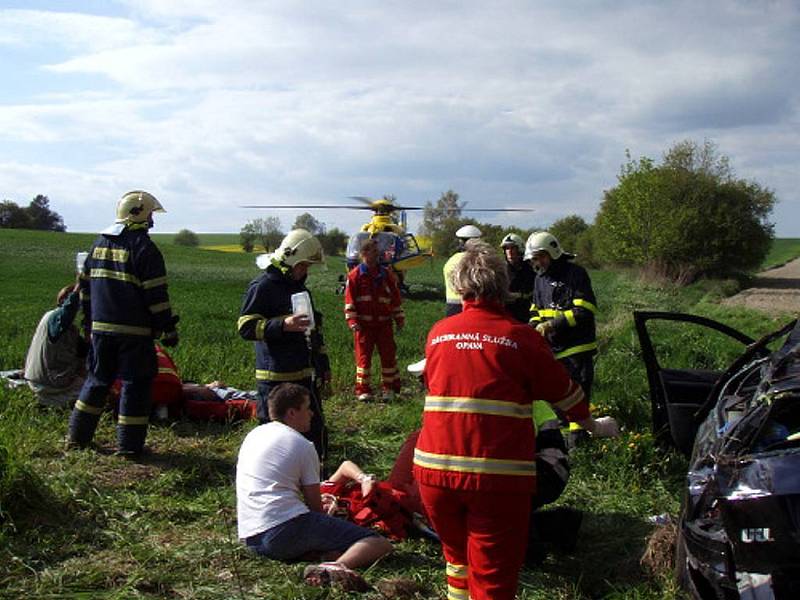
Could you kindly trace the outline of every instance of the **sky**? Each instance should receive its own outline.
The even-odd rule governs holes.
[[[400,1],[126,0],[0,1],[0,197],[25,205],[37,194],[47,195],[71,232],[96,232],[113,222],[116,200],[127,190],[144,189],[156,195],[168,212],[157,216],[155,231],[235,232],[255,217],[278,216],[285,231],[302,211],[241,209],[244,204],[354,204],[347,197],[395,195],[401,204],[420,206],[453,189],[470,208],[527,207],[534,213],[479,213],[477,219],[505,226],[540,227],[574,213],[592,222],[606,190],[614,186],[627,153],[659,160],[670,146],[682,140],[713,141],[738,176],[773,189],[779,202],[772,216],[778,237],[800,237],[800,8],[797,1],[598,0],[594,1]],[[327,226],[351,231],[369,216],[355,210],[312,211]],[[420,224],[418,212],[408,214],[412,231]]]

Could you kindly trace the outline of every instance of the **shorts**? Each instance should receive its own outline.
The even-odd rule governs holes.
[[[370,530],[353,524],[347,521],[316,512],[307,512],[257,535],[247,538],[246,545],[258,554],[274,560],[288,561],[300,558],[307,554],[312,553],[336,551],[343,552],[359,540],[379,534]]]

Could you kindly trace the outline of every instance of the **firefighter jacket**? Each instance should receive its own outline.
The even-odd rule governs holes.
[[[557,359],[585,352],[596,353],[597,347],[595,328],[596,301],[589,276],[584,268],[571,262],[567,257],[563,256],[553,262],[546,272],[536,277],[533,294],[530,323],[535,326],[544,321],[553,321],[554,329],[548,340]]]
[[[460,305],[461,303],[461,297],[454,289],[450,281],[450,274],[463,257],[465,253],[464,251],[460,251],[450,256],[443,267],[443,273],[445,288],[446,303]]]
[[[497,302],[464,301],[464,312],[435,323],[429,334],[426,345],[426,378],[427,388],[422,429],[414,454],[414,476],[422,484],[461,490],[531,493],[536,489],[535,436],[532,404],[534,400],[545,400],[566,413],[569,420],[581,420],[589,417],[588,407],[581,388],[570,379],[563,365],[557,362],[544,339],[527,325],[515,322]]]
[[[307,291],[304,280],[294,280],[290,268],[273,264],[268,267],[262,275],[250,282],[245,293],[237,328],[242,338],[256,342],[256,380],[261,381],[281,382],[298,381],[312,377],[315,373],[320,375],[331,371],[322,336],[322,315],[314,310],[315,327],[308,341],[302,332],[283,332],[283,320],[292,314],[291,294]]]
[[[128,226],[119,235],[101,234],[90,250],[80,278],[80,295],[87,324],[93,335],[128,335],[158,338],[164,333],[175,331],[175,323],[167,290],[167,279],[164,261],[161,252],[150,238],[144,225]]]
[[[530,316],[530,308],[536,275],[532,267],[529,262],[523,260],[517,265],[507,262],[507,271],[509,278],[509,284],[510,300],[507,302],[506,307],[515,319],[523,323],[528,323]]]
[[[397,277],[389,268],[379,265],[374,269],[368,269],[365,264],[361,264],[349,271],[345,293],[345,317],[350,328],[357,324],[364,328],[375,327],[389,323],[393,320],[399,324],[404,322],[404,312],[402,306]]]

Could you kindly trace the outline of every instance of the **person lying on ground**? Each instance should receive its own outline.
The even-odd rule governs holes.
[[[306,558],[313,553],[326,561],[306,568],[304,578],[309,585],[326,585],[335,583],[347,589],[366,589],[366,583],[353,569],[368,565],[391,552],[391,542],[372,531],[324,514],[320,489],[319,460],[313,444],[301,435],[310,429],[313,412],[310,407],[309,390],[297,384],[285,383],[271,390],[267,400],[270,422],[254,428],[246,437],[239,450],[236,472],[238,535],[249,548],[260,555],[277,560],[291,561]],[[362,474],[345,466],[336,472],[357,478]]]

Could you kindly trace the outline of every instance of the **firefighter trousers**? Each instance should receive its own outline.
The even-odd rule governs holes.
[[[434,528],[440,537],[445,558],[449,600],[513,600],[516,594],[519,572],[525,557],[530,516],[531,494],[456,490],[420,484],[419,488],[423,503]]]
[[[151,383],[157,372],[157,359],[153,341],[150,337],[93,334],[88,358],[88,372],[86,380],[70,417],[69,430],[69,441],[79,446],[86,446],[92,441],[94,433],[106,403],[110,386],[118,378],[122,380],[117,430],[118,451],[138,455],[143,449],[148,427],[151,401]]]
[[[372,393],[370,380],[372,356],[376,345],[380,357],[382,377],[382,390],[399,392],[401,383],[396,360],[396,347],[392,322],[388,320],[386,323],[375,326],[363,326],[360,330],[354,332],[354,341],[356,369],[356,380],[355,391],[356,395]]]

